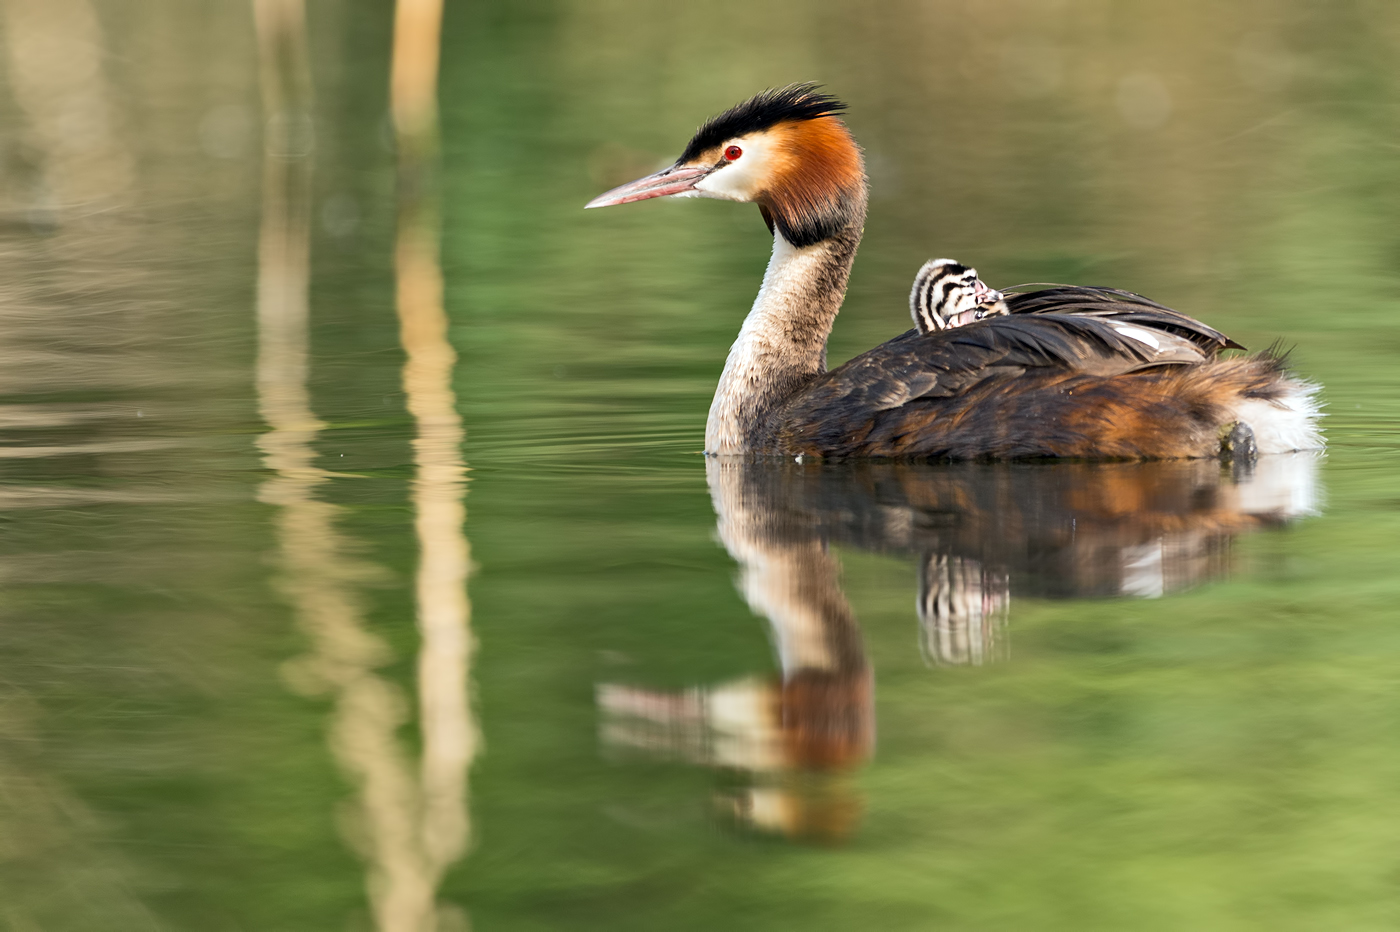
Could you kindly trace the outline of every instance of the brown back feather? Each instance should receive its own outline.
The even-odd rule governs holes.
[[[822,455],[971,459],[1057,457],[1154,459],[1214,455],[1232,398],[1268,397],[1281,391],[1282,363],[1268,354],[1229,360],[1209,359],[1191,340],[1162,333],[1168,343],[1160,352],[1120,334],[1103,317],[1035,310],[923,336],[911,331],[819,377],[788,400],[775,418],[771,447],[783,452]]]

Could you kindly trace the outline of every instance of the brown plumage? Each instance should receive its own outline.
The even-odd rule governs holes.
[[[921,336],[913,330],[813,380],[792,394],[771,422],[777,429],[760,443],[795,454],[969,459],[1055,457],[1149,459],[1212,456],[1220,452],[1220,432],[1239,397],[1275,402],[1284,394],[1282,359],[1268,354],[1232,359],[1216,358],[1229,341],[1183,315],[1161,308],[1160,351],[1123,335],[1110,325],[1114,317],[1052,313],[1040,294],[1012,296],[1012,315]],[[1121,315],[1144,327],[1143,312],[1131,309]],[[1081,290],[1064,288],[1059,293],[1073,301]]]
[[[867,198],[860,150],[836,115],[844,106],[807,84],[762,93],[704,124],[675,166],[599,196],[589,208],[660,196],[703,196],[758,204],[776,240],[763,286],[725,365],[706,426],[707,453],[940,458],[1179,458],[1213,456],[1228,448],[1274,452],[1321,447],[1313,386],[1289,376],[1280,357],[1268,353],[1230,360],[1219,357],[1222,350],[1239,346],[1206,324],[1140,296],[1115,289],[1063,286],[1008,297],[1009,314],[938,332],[911,331],[827,372],[825,342],[840,306],[863,227]]]

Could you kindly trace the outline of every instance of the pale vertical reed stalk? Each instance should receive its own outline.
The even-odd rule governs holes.
[[[314,443],[323,425],[314,415],[307,386],[312,150],[311,87],[303,0],[254,0],[267,126],[258,291],[259,356],[257,377],[260,409],[270,429],[258,442],[275,474],[261,489],[260,500],[278,506],[277,527],[283,588],[310,643],[309,654],[286,665],[287,680],[298,690],[331,694],[334,704],[329,740],[337,761],[358,789],[350,840],[368,863],[368,888],[375,927],[382,932],[432,932],[446,915],[462,920],[460,911],[442,911],[434,899],[443,870],[465,848],[465,774],[475,742],[466,707],[466,545],[462,530],[462,465],[457,451],[461,434],[450,393],[451,352],[437,354],[425,380],[406,375],[411,407],[420,426],[415,448],[420,472],[413,492],[423,556],[417,589],[422,640],[419,659],[424,758],[417,775],[394,734],[407,716],[402,694],[373,670],[389,658],[387,646],[366,630],[358,587],[376,568],[348,556],[350,540],[335,527],[340,509],[316,497],[332,474],[317,466]],[[409,239],[408,254],[427,258],[404,273],[405,237],[400,239],[400,305],[420,294],[441,315],[434,226],[427,246]],[[423,338],[409,339],[415,328],[405,325],[410,371],[424,357]],[[447,436],[437,425],[446,417]]]
[[[451,384],[456,355],[448,339],[448,321],[443,305],[437,201],[437,114],[436,91],[442,11],[441,0],[399,0],[396,9],[391,81],[391,103],[398,153],[399,202],[396,255],[396,305],[406,360],[402,374],[408,407],[416,422],[414,502],[420,561],[416,582],[421,646],[418,662],[420,711],[423,742],[422,780],[424,795],[422,837],[431,868],[439,872],[462,854],[470,835],[465,795],[467,772],[479,741],[469,706],[468,673],[472,647],[467,580],[470,548],[463,529],[466,468],[462,455],[464,433]]]
[[[135,181],[134,159],[120,132],[120,109],[115,106],[104,70],[104,39],[96,10],[90,0],[6,0],[0,4],[11,94],[26,117],[21,137],[41,158],[42,190],[33,209],[60,212],[65,218],[94,212],[127,202]]]

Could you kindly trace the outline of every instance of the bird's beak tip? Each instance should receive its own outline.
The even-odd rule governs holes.
[[[669,168],[615,188],[596,197],[585,205],[583,209],[590,209],[628,203],[658,197],[668,196],[692,191],[696,183],[703,179],[709,172],[701,168],[687,166]]]

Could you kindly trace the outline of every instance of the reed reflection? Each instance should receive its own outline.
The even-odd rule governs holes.
[[[467,773],[480,741],[467,694],[472,643],[467,585],[470,549],[463,529],[466,468],[462,455],[464,432],[451,383],[457,356],[448,340],[440,256],[440,225],[435,184],[438,156],[436,89],[442,13],[441,0],[398,0],[396,11],[391,80],[391,108],[397,141],[399,201],[395,269],[400,338],[407,357],[402,376],[408,407],[415,421],[413,503],[420,558],[416,582],[420,642],[417,670],[423,748],[421,832],[424,864],[435,886],[448,866],[463,854],[468,842]]]
[[[417,427],[413,500],[421,555],[417,581],[419,631],[418,710],[423,750],[417,773],[396,735],[409,713],[399,689],[374,671],[391,658],[388,646],[366,628],[359,587],[379,575],[379,568],[348,556],[355,543],[337,527],[340,509],[318,498],[334,475],[316,465],[315,439],[324,425],[315,418],[307,385],[311,152],[311,90],[303,0],[255,0],[268,133],[259,257],[259,404],[270,430],[258,441],[275,476],[263,486],[260,499],[276,506],[282,585],[310,642],[309,653],[286,665],[287,682],[299,691],[333,697],[330,745],[339,765],[358,790],[346,837],[368,864],[367,886],[375,927],[383,932],[423,932],[467,923],[460,910],[435,900],[442,873],[466,848],[465,782],[476,735],[466,703],[467,652],[466,543],[462,530],[463,465],[460,458],[461,429],[449,383],[454,356],[446,343],[433,211],[420,184],[405,185],[399,228],[397,307],[407,356],[403,382]],[[396,126],[404,98],[420,107],[434,94],[435,64],[401,89],[399,61],[403,47],[415,54],[436,46],[440,7],[424,2],[402,4],[396,27],[395,108]]]
[[[829,545],[916,557],[919,647],[930,665],[978,665],[1010,657],[1010,609],[1015,598],[1158,597],[1228,575],[1236,537],[1317,513],[1317,454],[1264,457],[1248,470],[1233,470],[1214,461],[1089,464],[926,465],[893,463],[832,464],[709,459],[706,468],[721,541],[740,566],[739,588],[754,611],[769,621],[780,673],[671,694],[609,683],[598,688],[603,744],[610,749],[690,761],[740,775],[739,788],[720,792],[720,806],[751,826],[800,838],[840,839],[853,831],[861,808],[850,775],[874,750],[873,677],[857,620],[839,585],[839,565]]]

